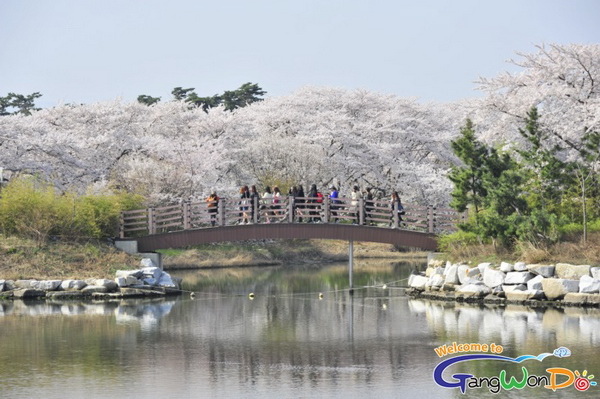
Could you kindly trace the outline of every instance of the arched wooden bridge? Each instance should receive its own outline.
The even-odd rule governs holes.
[[[367,200],[352,201],[348,198],[335,199],[302,197],[298,198],[283,196],[276,199],[221,199],[215,202],[185,202],[181,204],[122,212],[119,237],[121,241],[137,241],[137,252],[149,252],[160,249],[185,247],[205,243],[262,239],[329,239],[386,243],[432,251],[436,249],[435,235],[440,232],[456,230],[456,226],[465,216],[452,210],[409,204],[404,204],[405,213],[401,215],[393,209],[389,201]]]

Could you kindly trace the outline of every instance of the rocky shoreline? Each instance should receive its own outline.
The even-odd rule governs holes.
[[[600,306],[600,268],[589,265],[573,265],[564,263],[552,264],[526,264],[522,262],[513,263],[501,262],[498,266],[491,263],[482,263],[476,266],[464,264],[453,264],[434,259],[429,261],[425,274],[412,274],[408,280],[409,289],[406,294],[414,297],[447,301],[488,303],[501,305],[506,304],[527,305],[533,307],[556,306]]]
[[[141,268],[136,270],[118,270],[114,280],[107,279],[67,280],[0,280],[0,299],[75,299],[116,299],[142,297],[160,297],[170,295],[179,295],[181,291],[181,280],[172,277],[160,268],[155,266],[150,259],[142,259]]]

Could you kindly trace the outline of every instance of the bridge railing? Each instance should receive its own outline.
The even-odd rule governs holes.
[[[179,204],[121,212],[119,234],[121,238],[134,237],[176,231],[216,226],[225,226],[243,224],[294,223],[343,223],[384,227],[389,227],[433,233],[451,232],[457,230],[457,224],[465,220],[467,215],[447,208],[438,208],[409,203],[403,204],[405,213],[401,215],[393,210],[389,200],[354,200],[344,197],[333,199],[327,198],[282,196],[275,198],[257,198],[249,199],[223,198],[214,202],[183,202]]]

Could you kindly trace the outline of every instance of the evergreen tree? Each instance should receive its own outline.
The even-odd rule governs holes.
[[[38,110],[35,106],[35,100],[43,95],[38,92],[36,92],[29,95],[23,95],[10,92],[6,97],[0,97],[0,116],[3,116],[13,114],[19,114],[30,115],[31,111]]]
[[[137,101],[140,103],[150,106],[154,104],[159,102],[162,99],[159,97],[154,97],[147,95],[140,95],[137,97]]]
[[[473,124],[471,120],[467,119],[465,126],[461,130],[461,136],[457,139],[451,142],[451,146],[455,154],[463,163],[464,167],[453,167],[449,175],[449,179],[454,183],[454,188],[451,194],[452,200],[450,205],[457,210],[461,212],[465,211],[468,205],[473,205],[476,219],[487,193],[483,181],[486,167],[485,163],[488,152],[485,146],[476,139]]]

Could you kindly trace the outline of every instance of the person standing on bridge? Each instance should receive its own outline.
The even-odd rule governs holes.
[[[273,205],[273,194],[270,187],[268,186],[267,186],[264,193],[262,197],[263,203],[264,204],[260,207],[266,211],[264,212],[265,218],[265,223],[270,223],[271,221],[271,216],[272,214],[271,209]]]
[[[394,191],[391,198],[390,202],[392,213],[392,219],[389,226],[399,227],[401,221],[403,221],[402,215],[406,214],[405,213],[404,208],[401,202],[401,200],[397,192],[398,191]],[[398,226],[395,225],[395,218],[397,214]]]
[[[294,203],[296,207],[298,216],[299,216],[298,220],[301,224],[303,222],[303,218],[302,217],[304,209],[305,195],[304,190],[302,185],[298,185],[298,186],[294,199]]]
[[[255,219],[256,212],[258,211],[257,207],[259,202],[258,200],[260,197],[258,193],[255,185],[252,185],[250,189],[250,193],[251,213],[251,222],[253,223]],[[258,216],[257,214],[256,220],[258,220]]]
[[[356,220],[352,223],[355,224],[359,224],[360,216],[359,211],[360,213],[359,206],[359,201],[362,196],[359,187],[355,185],[351,194],[351,212]]]
[[[339,222],[337,210],[339,205],[338,197],[339,199],[339,193],[337,189],[333,184],[331,187],[330,185],[330,192],[329,196],[330,200],[331,211],[332,219],[333,217],[335,223]]]
[[[240,212],[241,210],[240,218],[241,216],[240,224],[248,224],[250,217],[248,211],[249,207],[250,195],[249,189],[247,185],[240,188]]]
[[[309,212],[310,217],[308,222],[318,222],[319,218],[317,217],[319,213],[317,210],[319,207],[318,203],[319,199],[319,193],[316,184],[312,184],[309,191],[308,196],[309,199],[306,201],[314,205],[309,206],[310,211]]]
[[[211,225],[214,227],[216,224],[216,220],[218,209],[219,198],[217,195],[216,191],[213,191],[206,200],[207,204],[207,207],[210,218]]]

